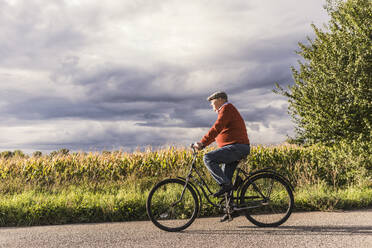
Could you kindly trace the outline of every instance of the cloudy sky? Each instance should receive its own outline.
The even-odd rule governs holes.
[[[272,93],[275,81],[284,86],[293,83],[290,67],[295,66],[300,57],[294,53],[298,48],[297,42],[305,42],[307,36],[313,37],[311,22],[320,27],[330,19],[323,8],[324,0],[299,1],[295,0],[213,0],[146,0],[0,0],[0,151],[20,149],[26,152],[56,150],[61,148],[89,151],[121,149],[128,150],[149,145],[155,147],[172,145],[183,146],[199,140],[217,118],[205,98],[216,90],[227,91],[230,100],[240,111],[245,120],[251,142],[255,144],[275,144],[283,142],[287,135],[293,134],[293,126],[287,112],[287,102],[285,98]]]

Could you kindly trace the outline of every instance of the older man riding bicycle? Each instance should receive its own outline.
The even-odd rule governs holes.
[[[227,192],[231,191],[233,187],[232,182],[232,178],[235,170],[240,160],[246,157],[250,152],[250,144],[247,133],[245,123],[238,110],[234,106],[234,105],[228,102],[228,98],[226,92],[216,92],[206,99],[211,103],[214,111],[218,113],[217,119],[206,135],[204,135],[200,142],[197,142],[193,145],[199,150],[203,149],[215,141],[219,148],[204,155],[204,162],[213,177],[220,186],[220,190],[213,195],[217,198]]]

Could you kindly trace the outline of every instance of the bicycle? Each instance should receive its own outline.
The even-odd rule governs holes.
[[[283,176],[269,168],[264,169],[249,173],[238,167],[237,167],[232,191],[224,194],[222,199],[218,198],[218,203],[214,203],[211,199],[216,199],[196,166],[197,150],[191,145],[193,152],[193,159],[188,173],[185,178],[181,177],[166,179],[161,181],[154,186],[149,193],[146,204],[147,213],[151,221],[159,228],[166,231],[173,232],[182,231],[191,225],[198,216],[202,207],[202,198],[201,191],[209,204],[224,211],[230,222],[234,215],[243,213],[248,220],[259,227],[275,227],[281,225],[290,217],[294,205],[293,188],[289,181]]]

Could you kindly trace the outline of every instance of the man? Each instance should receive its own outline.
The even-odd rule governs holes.
[[[246,157],[250,152],[250,145],[244,121],[237,109],[232,104],[228,102],[227,94],[224,92],[217,92],[206,98],[210,102],[214,111],[218,113],[217,120],[208,132],[200,141],[195,143],[194,145],[199,151],[215,141],[219,148],[204,155],[203,161],[211,174],[220,186],[220,190],[213,195],[218,197],[232,190],[232,178],[235,170],[240,160]],[[222,169],[220,166],[222,163]]]

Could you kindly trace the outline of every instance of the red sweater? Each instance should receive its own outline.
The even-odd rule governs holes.
[[[236,143],[241,144],[249,144],[249,141],[246,128],[245,123],[243,119],[238,111],[231,103],[226,103],[228,104],[223,105],[218,112],[218,117],[216,121],[206,135],[202,138],[200,142],[205,146],[209,145],[216,140],[218,147],[222,147],[227,145]]]

